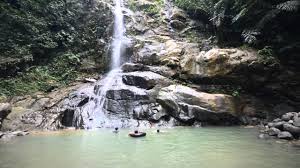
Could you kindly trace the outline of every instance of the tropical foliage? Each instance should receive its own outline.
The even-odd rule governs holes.
[[[299,25],[297,28],[297,21],[300,17],[299,13],[300,1],[298,0],[175,0],[175,3],[179,6],[189,11],[190,13],[207,16],[210,22],[215,28],[219,36],[220,40],[226,41],[225,34],[239,34],[243,41],[250,44],[255,45],[261,40],[265,42],[271,39],[263,37],[268,37],[275,38],[273,34],[281,32],[283,28],[287,29],[287,25],[293,32],[299,30]],[[284,40],[285,37],[279,37],[282,39],[275,39],[277,40]],[[275,40],[271,41],[275,43]]]
[[[80,67],[84,59],[91,57],[96,60],[103,60],[105,42],[109,40],[109,32],[107,31],[112,19],[111,13],[108,5],[97,0],[89,0],[85,1],[79,0],[1,0],[0,5],[0,96],[27,94],[39,91],[49,91],[52,89],[68,83],[75,80],[81,74]],[[105,62],[101,65],[105,66]]]
[[[80,0],[1,0],[0,5],[0,60],[23,60],[21,59],[31,60],[35,64],[46,63],[58,56],[57,53],[61,54],[61,52],[71,52],[75,54],[87,52],[88,55],[102,56],[101,44],[97,40],[105,37],[106,29],[108,26],[107,22],[110,22],[109,13],[103,12],[111,10],[102,10],[107,7],[99,3],[95,0],[91,0],[84,2]]]

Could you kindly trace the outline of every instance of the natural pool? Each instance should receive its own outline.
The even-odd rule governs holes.
[[[164,133],[157,134],[154,129],[146,130],[148,134],[147,137],[135,139],[127,136],[129,130],[121,130],[119,134],[115,134],[110,130],[76,131],[70,131],[34,134],[8,142],[0,142],[0,167],[5,168],[109,168],[190,168],[284,168],[296,168],[300,166],[300,149],[289,146],[285,143],[281,144],[273,140],[260,140],[256,138],[257,130],[237,127],[229,127],[225,128],[217,127],[209,128],[180,128],[166,129]]]

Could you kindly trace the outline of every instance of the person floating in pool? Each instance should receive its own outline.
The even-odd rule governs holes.
[[[156,129],[155,133],[159,134],[163,134],[168,132],[163,130],[157,129]]]
[[[116,127],[113,132],[114,133],[118,133],[119,132],[119,128],[117,127]]]
[[[140,132],[137,130],[136,129],[133,133],[129,133],[129,136],[134,137],[142,137],[146,136],[146,133],[144,132]]]

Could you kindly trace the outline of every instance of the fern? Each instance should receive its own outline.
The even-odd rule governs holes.
[[[206,13],[209,17],[210,23],[217,28],[218,34],[226,32],[226,28],[231,28],[237,31],[241,32],[241,35],[245,42],[252,44],[256,43],[258,39],[258,35],[262,33],[267,26],[269,26],[271,22],[279,18],[279,16],[287,17],[299,14],[295,13],[298,12],[300,4],[300,0],[175,0],[176,4],[180,3],[180,6],[186,9],[200,10]],[[227,22],[231,20],[231,25]],[[278,24],[277,27],[281,27]]]
[[[245,30],[242,32],[242,36],[244,40],[244,42],[245,42],[249,44],[255,44],[257,41],[257,36],[260,35],[260,31],[256,30]]]

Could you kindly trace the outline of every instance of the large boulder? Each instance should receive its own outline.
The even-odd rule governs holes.
[[[282,130],[283,129],[283,125],[287,123],[288,122],[282,121],[278,121],[280,122],[274,122],[268,123],[269,128],[270,127],[272,127]]]
[[[199,45],[196,43],[182,42],[174,40],[169,40],[165,42],[162,47],[159,55],[160,63],[169,67],[173,67],[171,68],[177,67],[181,67],[182,69],[181,64],[182,60],[183,60],[188,57],[195,57],[199,54],[200,50],[199,49]]]
[[[273,136],[277,136],[281,131],[278,129],[273,127],[271,128],[267,131],[268,133],[268,135]]]
[[[135,86],[139,88],[145,89],[148,90],[154,88],[154,87],[159,84],[164,85],[171,83],[168,79],[158,74],[154,73],[150,71],[146,71],[142,72],[141,71],[137,71],[137,72],[124,73],[122,76],[123,83],[127,84],[125,85]]]
[[[152,121],[158,121],[164,117],[168,116],[164,109],[157,103],[150,103],[152,104],[147,104],[136,106],[133,110],[133,118],[143,120],[141,119],[146,119]]]
[[[300,116],[299,115],[295,117],[294,118],[293,122],[294,126],[300,127]]]
[[[158,95],[157,100],[167,111],[170,115],[184,122],[188,122],[196,120],[202,122],[207,122],[213,124],[232,124],[237,122],[237,116],[239,111],[237,110],[234,98],[228,95],[220,94],[211,94],[200,92],[188,87],[180,85],[172,85],[166,88],[162,88]]]
[[[290,112],[288,113],[287,113],[281,116],[283,117],[281,118],[284,122],[285,121],[293,120],[294,115],[298,114],[294,112]]]
[[[199,48],[197,44],[195,43],[182,42],[171,39],[160,39],[164,36],[151,36],[152,38],[157,37],[153,40],[146,40],[148,41],[143,40],[144,45],[137,44],[135,48],[136,48],[134,59],[134,62],[149,65],[156,65],[158,64],[167,66],[173,68],[180,67],[180,63],[182,59],[189,56],[190,57],[196,57],[199,53]]]
[[[293,135],[290,133],[286,131],[282,131],[284,132],[280,132],[277,136],[279,139],[283,139],[290,140],[294,139]]]
[[[159,58],[161,63],[170,67],[175,67],[179,66],[180,61],[181,57],[184,53],[183,46],[179,43],[174,40],[169,40],[165,42],[159,55],[161,56]]]
[[[3,121],[1,130],[6,131],[28,130],[41,129],[50,129],[52,130],[60,128],[61,124],[62,117],[63,117],[66,110],[64,106],[64,100],[68,95],[72,91],[79,88],[79,87],[89,85],[89,84],[76,83],[65,88],[58,89],[48,94],[41,93],[37,93],[33,95],[29,96],[25,96],[17,97],[12,98],[10,102],[11,106],[12,106],[11,111]]]
[[[294,137],[299,137],[300,135],[300,127],[297,127],[290,124],[284,124],[283,126],[283,130],[286,131],[290,132]]]
[[[248,76],[244,73],[250,73],[252,67],[258,63],[258,55],[256,52],[248,50],[232,49],[220,49],[214,48],[207,52],[201,51],[197,56],[191,55],[186,55],[181,61],[181,66],[183,70],[188,76],[190,78],[198,78],[202,79],[206,78],[215,79],[234,79],[245,80]]]
[[[161,44],[159,43],[147,43],[143,45],[142,48],[138,49],[137,53],[136,51],[135,62],[146,64],[149,65],[154,65],[159,63],[159,55],[161,48]],[[136,45],[135,48],[139,48],[140,46],[141,45]]]
[[[42,121],[42,115],[36,114],[35,114],[33,110],[28,109],[21,107],[14,107],[13,106],[12,111],[3,121],[1,130],[8,131],[27,130],[36,128]]]

